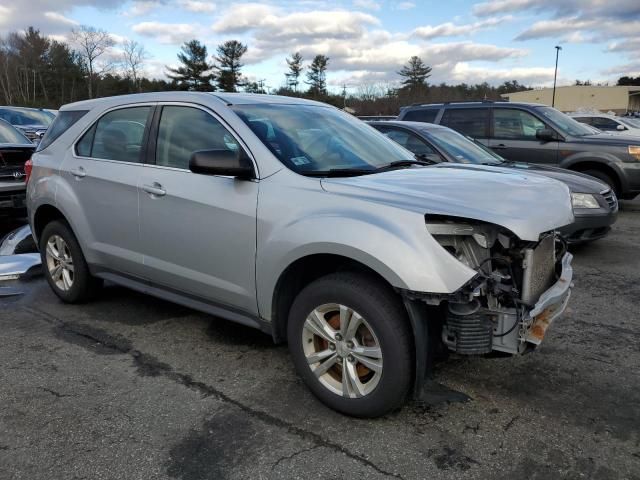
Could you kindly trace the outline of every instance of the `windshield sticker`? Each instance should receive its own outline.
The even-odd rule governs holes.
[[[293,164],[297,166],[303,165],[311,163],[309,159],[307,157],[303,156],[298,156],[300,157],[293,157],[290,159]]]

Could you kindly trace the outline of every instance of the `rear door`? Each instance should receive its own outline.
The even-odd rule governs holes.
[[[192,173],[189,169],[189,160],[193,151],[218,149],[239,150],[242,144],[217,116],[199,106],[187,104],[166,104],[158,108],[150,141],[149,158],[140,183],[140,228],[144,252],[145,276],[156,284],[252,314],[258,313],[255,295],[256,214],[259,182],[226,177]]]
[[[440,121],[441,124],[477,140],[487,146],[489,145],[489,117],[490,111],[488,107],[484,108],[456,108],[448,107],[444,112]]]
[[[142,260],[138,224],[138,192],[137,185],[142,173],[146,141],[154,107],[152,103],[118,108],[107,112],[84,133],[75,145],[73,154],[66,157],[60,170],[78,199],[89,230],[82,238],[89,255],[97,265],[138,276],[142,273]]]
[[[539,118],[528,111],[512,108],[492,108],[492,136],[488,145],[498,154],[509,160],[515,161],[548,164],[556,164],[558,160],[559,141],[543,141],[538,139],[536,135],[538,130],[551,128]]]

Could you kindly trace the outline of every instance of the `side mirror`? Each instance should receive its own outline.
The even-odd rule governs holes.
[[[241,149],[237,152],[226,149],[219,149],[215,150],[206,150],[196,151],[192,153],[189,163],[189,169],[194,173],[210,175],[231,176],[243,179],[250,179],[255,178],[255,174],[253,164],[245,152]]]
[[[536,138],[543,141],[547,142],[556,140],[558,139],[556,134],[553,130],[546,128],[542,128],[544,129],[538,129],[536,132]]]
[[[627,130],[624,125],[618,124],[616,128],[619,131],[623,131]]]

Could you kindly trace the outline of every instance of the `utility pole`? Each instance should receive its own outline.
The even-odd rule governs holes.
[[[563,47],[557,45],[555,46],[556,52],[556,59],[554,77],[553,91],[552,98],[552,107],[554,107],[555,102],[556,82],[557,75],[558,63],[559,51],[563,49],[561,48]]]

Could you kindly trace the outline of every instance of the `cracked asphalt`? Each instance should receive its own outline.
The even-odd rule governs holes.
[[[358,420],[342,416],[321,405],[295,376],[286,347],[272,345],[270,338],[259,332],[115,286],[107,286],[98,301],[82,306],[62,305],[41,278],[10,284],[24,290],[24,295],[0,299],[0,479],[295,479],[385,478],[502,479],[640,479],[640,236],[640,200],[624,202],[614,232],[606,239],[575,249],[575,287],[568,314],[552,326],[542,346],[533,354],[516,358],[452,358],[436,367],[434,388],[440,392],[426,405],[409,404],[401,410],[378,420]]]

